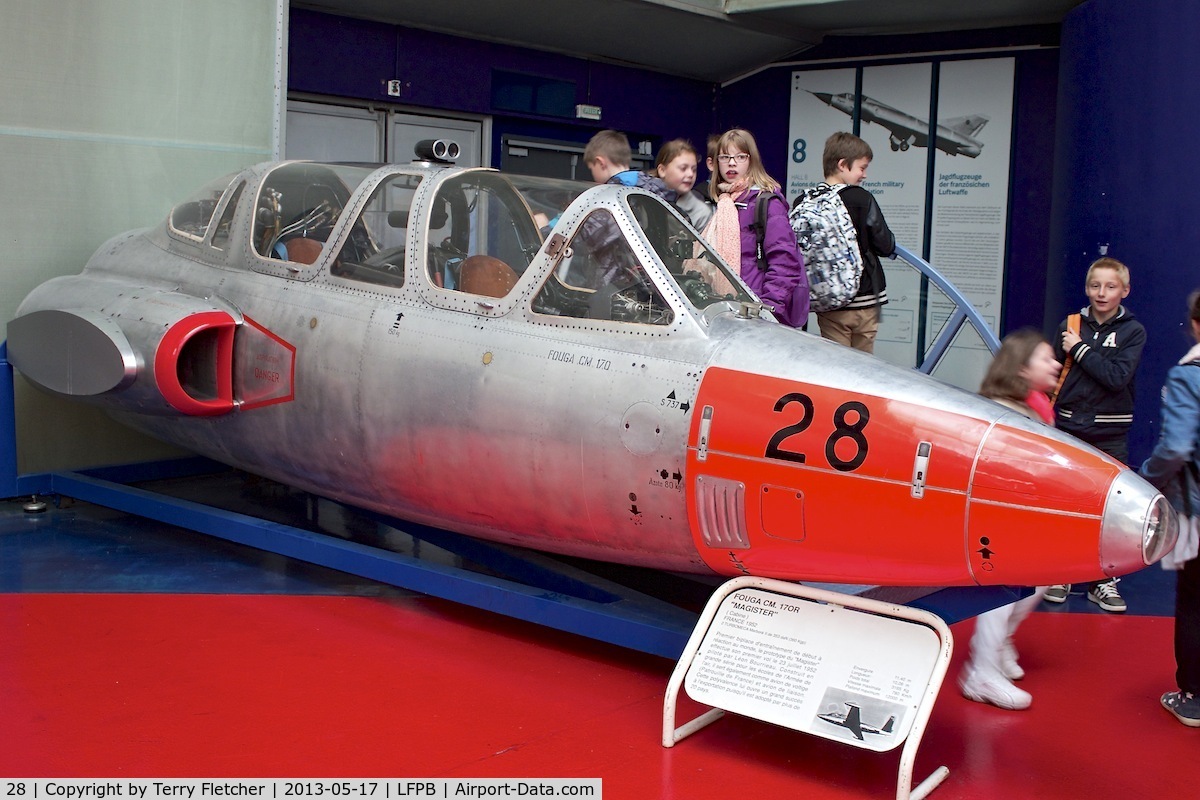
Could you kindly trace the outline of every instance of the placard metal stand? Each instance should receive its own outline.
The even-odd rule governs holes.
[[[923,799],[950,774],[942,765],[914,789],[912,776],[917,750],[953,652],[952,634],[942,618],[926,611],[768,578],[742,577],[725,582],[710,598],[668,683],[663,712],[663,747],[669,747],[715,721],[729,711],[865,749],[888,751],[903,743],[897,785],[897,800]],[[694,699],[711,708],[676,728],[676,708],[681,687]]]

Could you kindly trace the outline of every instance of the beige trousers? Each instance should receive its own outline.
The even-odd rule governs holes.
[[[823,337],[864,352],[872,353],[881,315],[881,305],[864,309],[841,309],[818,313],[818,326]]]

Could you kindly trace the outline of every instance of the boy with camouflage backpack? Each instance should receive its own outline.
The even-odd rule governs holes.
[[[862,351],[872,353],[883,303],[887,302],[885,278],[880,257],[894,254],[895,240],[874,197],[860,186],[873,155],[871,148],[864,140],[849,133],[839,131],[826,141],[823,159],[825,181],[797,198],[789,217],[807,268],[812,309],[816,311],[822,336]]]

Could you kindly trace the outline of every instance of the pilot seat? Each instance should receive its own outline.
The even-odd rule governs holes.
[[[463,260],[459,269],[459,289],[463,292],[497,298],[504,297],[516,284],[519,276],[508,264],[497,258],[486,255],[472,255]]]

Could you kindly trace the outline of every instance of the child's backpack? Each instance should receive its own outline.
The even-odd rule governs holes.
[[[863,268],[862,256],[858,246],[857,234],[845,205],[840,198],[839,193],[846,185],[833,186],[822,183],[798,197],[788,216],[808,273],[811,310],[817,312],[829,311],[844,307],[853,299],[858,290]]]
[[[776,192],[761,191],[756,197],[755,220],[750,226],[756,236],[756,262],[758,269],[765,272],[769,268],[764,245],[768,211],[771,200],[777,200],[786,205],[785,199]],[[782,322],[791,327],[800,328],[807,324],[809,313],[809,291],[805,281],[801,281],[787,300],[785,308],[777,310],[776,316]]]
[[[765,271],[769,268],[766,256],[764,243],[768,208],[772,199],[776,199],[787,204],[783,197],[773,192],[762,191],[756,196],[755,220],[750,227],[754,231],[756,239],[756,262],[759,269]]]

